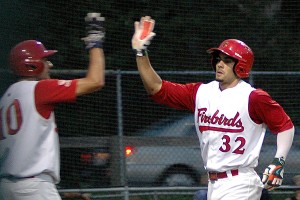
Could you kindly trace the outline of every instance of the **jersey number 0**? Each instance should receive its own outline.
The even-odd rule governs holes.
[[[4,132],[7,132],[9,136],[10,135],[13,135],[17,133],[21,126],[23,119],[22,121],[22,116],[21,112],[20,105],[19,101],[15,99],[11,105],[5,110],[2,108],[0,108],[0,114],[1,112],[0,119],[0,140],[4,140],[6,137],[4,136]]]

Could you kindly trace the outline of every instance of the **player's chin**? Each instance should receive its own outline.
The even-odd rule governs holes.
[[[223,74],[221,73],[216,72],[215,76],[215,80],[219,82],[222,82],[223,80]]]
[[[215,80],[219,82],[223,82],[223,79],[217,76],[216,75]]]

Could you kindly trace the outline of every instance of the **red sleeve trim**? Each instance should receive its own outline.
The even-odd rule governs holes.
[[[35,88],[35,103],[37,111],[41,115],[45,118],[47,119],[49,118],[51,113],[54,109],[55,104],[62,102],[74,102],[76,99],[76,90],[77,80],[64,80],[50,79],[46,79],[48,80],[43,80],[38,82]]]

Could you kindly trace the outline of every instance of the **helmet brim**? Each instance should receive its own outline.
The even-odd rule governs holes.
[[[46,57],[54,55],[57,51],[58,50],[44,50],[43,54],[43,58]]]
[[[221,52],[227,55],[229,55],[227,53],[222,50],[218,48],[211,48],[207,50],[208,51],[206,52],[211,54],[217,52]]]
[[[231,56],[234,55],[233,51],[232,54],[230,51],[230,53],[218,48],[211,48],[207,50],[207,54],[208,53],[212,54],[217,52],[220,53],[220,52],[223,53],[228,56],[235,59],[245,61],[243,59],[235,57],[236,56]]]
[[[219,52],[219,49],[217,48],[211,48],[206,51],[206,52],[211,54],[218,50]]]

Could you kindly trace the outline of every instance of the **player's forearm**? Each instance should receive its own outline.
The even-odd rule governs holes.
[[[104,53],[102,49],[98,48],[93,48],[89,50],[90,56],[90,58],[88,70],[86,77],[78,80],[76,89],[76,93],[78,96],[81,95],[90,93],[99,90],[104,87],[105,83],[105,62]]]
[[[285,160],[292,145],[293,140],[294,136],[294,127],[290,129],[279,133],[277,135],[277,151],[275,157],[279,158],[281,157],[285,158],[283,159]]]
[[[88,71],[85,78],[78,79],[76,89],[76,96],[90,93],[99,90],[104,86],[105,82],[105,59],[103,49],[103,44],[105,36],[105,29],[103,25],[105,18],[101,16],[101,13],[87,13],[87,16],[85,17],[86,27],[86,37],[81,39],[85,42],[86,48],[89,52],[89,62]]]
[[[89,67],[87,75],[87,78],[96,83],[101,87],[103,87],[105,83],[105,61],[103,49],[99,48],[94,48],[90,50],[90,56]]]
[[[156,93],[159,91],[162,85],[162,80],[152,67],[149,60],[148,56],[138,56],[136,57],[137,65],[138,69],[142,80],[145,88],[148,94],[151,95],[155,94]]]

